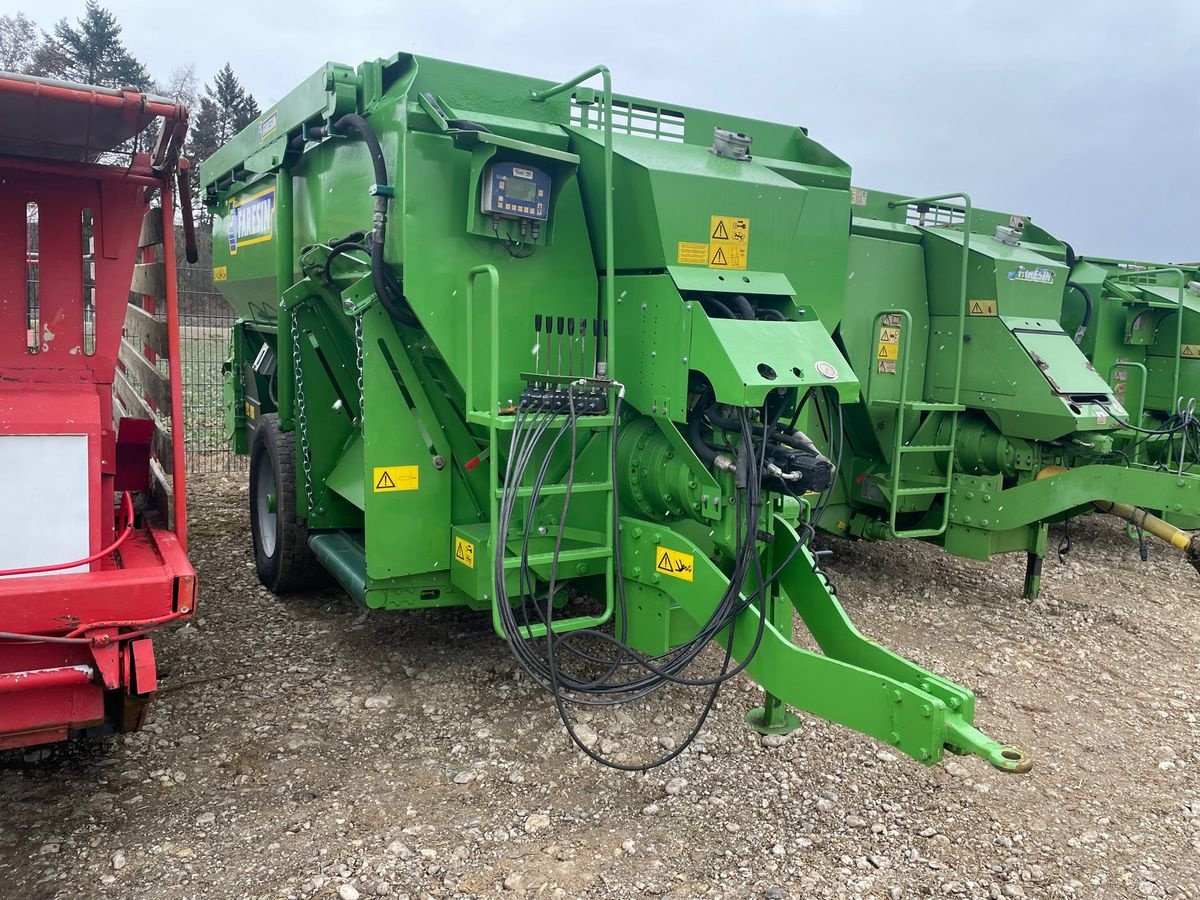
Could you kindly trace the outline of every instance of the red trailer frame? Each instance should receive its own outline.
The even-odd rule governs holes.
[[[195,260],[186,160],[179,158],[188,123],[185,106],[146,94],[0,73],[0,445],[15,448],[3,459],[35,459],[0,473],[0,500],[9,522],[10,552],[26,555],[0,570],[0,749],[56,741],[84,733],[138,728],[157,684],[154,650],[147,632],[193,614],[197,581],[186,556],[186,487],[175,262],[173,186],[178,181],[189,260]],[[76,521],[74,535],[88,548],[85,555],[26,538],[23,522],[39,521],[53,533],[55,510],[28,501],[32,484],[56,475],[36,467],[36,453],[58,441],[71,453],[79,484],[86,483],[86,530]],[[139,288],[135,275],[154,275],[165,300],[165,326],[150,303],[131,317],[150,329],[134,336],[129,329],[130,290]],[[148,372],[162,380],[156,391],[129,390],[127,350],[143,340]],[[160,121],[159,139],[148,152],[138,146],[139,136]],[[163,261],[152,260],[154,242],[161,241]]]

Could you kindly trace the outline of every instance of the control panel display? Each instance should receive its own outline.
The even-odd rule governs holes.
[[[536,168],[516,163],[494,163],[485,170],[481,194],[481,209],[484,214],[509,218],[545,221],[548,217],[551,180],[547,174]]]

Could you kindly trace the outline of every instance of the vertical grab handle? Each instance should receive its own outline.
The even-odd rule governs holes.
[[[467,277],[467,358],[466,411],[468,419],[484,412],[478,409],[475,402],[475,323],[477,319],[475,312],[475,284],[478,276],[486,276],[488,284],[489,306],[488,318],[490,337],[490,377],[489,398],[490,406],[486,414],[489,418],[496,415],[499,407],[499,343],[498,324],[499,302],[499,277],[497,269],[491,264],[477,265],[469,270]]]

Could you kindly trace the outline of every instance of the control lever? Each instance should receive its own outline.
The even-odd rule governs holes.
[[[535,357],[535,375],[540,376],[541,358],[541,333],[543,316],[539,313],[534,315],[536,348]]]

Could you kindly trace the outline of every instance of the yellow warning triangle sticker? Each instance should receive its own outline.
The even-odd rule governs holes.
[[[972,303],[971,310],[970,310],[972,314],[983,314],[984,311],[980,303],[977,301]]]
[[[385,470],[378,480],[375,486],[376,491],[397,487],[389,473]]]
[[[1182,356],[1193,356],[1194,354],[1190,345],[1184,345]]]
[[[880,344],[878,348],[877,358],[884,359],[888,358],[887,350],[884,344]]]
[[[729,236],[724,224],[723,220],[719,220],[711,236],[711,239],[716,240],[728,240]]]
[[[659,560],[656,567],[659,570],[669,572],[673,572],[673,566],[669,554],[665,552]]]
[[[728,263],[724,255],[721,247],[717,247],[710,264],[713,265],[726,266]]]

